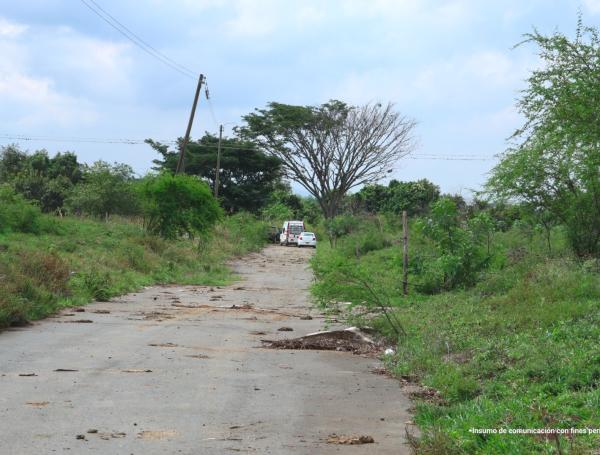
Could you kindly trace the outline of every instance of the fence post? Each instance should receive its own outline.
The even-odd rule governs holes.
[[[408,228],[407,211],[404,210],[402,213],[403,235],[403,295],[408,295]]]

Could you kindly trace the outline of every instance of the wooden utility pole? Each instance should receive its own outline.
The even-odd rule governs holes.
[[[219,135],[217,155],[216,169],[215,180],[214,194],[215,198],[218,198],[219,183],[220,175],[220,166],[221,150],[221,146],[223,129],[223,125],[221,123],[219,130]]]
[[[179,157],[176,169],[176,175],[184,171],[184,157],[186,148],[189,141],[191,131],[194,117],[202,85],[204,81],[204,75],[200,74],[196,91],[189,119],[188,124],[183,142],[181,146]]]
[[[402,211],[403,236],[403,294],[406,295],[408,294],[408,228],[407,211]]]

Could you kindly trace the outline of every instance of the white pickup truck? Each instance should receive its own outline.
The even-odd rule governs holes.
[[[298,244],[298,235],[305,230],[305,226],[303,221],[285,221],[283,225],[282,231],[280,235],[280,245]]]

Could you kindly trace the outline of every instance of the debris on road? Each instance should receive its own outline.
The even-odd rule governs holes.
[[[99,314],[110,314],[110,311],[108,310],[103,309],[100,309],[92,311],[92,313]]]
[[[33,377],[37,376],[37,374],[33,373],[21,373],[17,376],[24,377]]]
[[[47,401],[43,401],[37,402],[29,401],[24,404],[34,407],[39,408],[47,406],[50,403]]]
[[[268,347],[278,349],[292,349],[349,351],[358,354],[374,352],[378,349],[377,344],[371,339],[363,334],[356,326],[342,330],[336,330],[312,333],[298,338],[278,340],[262,340]]]
[[[77,436],[76,434],[76,439],[79,440],[83,440],[87,439],[84,437],[86,436],[82,434],[78,434]]]
[[[329,435],[327,439],[327,443],[331,444],[354,445],[374,443],[375,442],[373,437],[368,435],[352,436],[338,435],[334,433]]]
[[[283,326],[285,327],[281,327],[277,330],[280,331],[293,331],[294,329],[290,327],[287,327]]]
[[[76,320],[70,320],[62,321],[60,322],[69,323],[93,323],[93,321],[88,319],[80,319]]]
[[[150,369],[124,369],[126,370],[122,370],[122,372],[127,373],[148,373],[153,371]]]
[[[168,343],[152,343],[148,344],[148,346],[155,347],[178,347],[178,345],[170,342],[166,342]]]
[[[309,315],[305,315],[300,317],[300,320],[312,320],[313,318],[313,317]]]
[[[250,331],[249,334],[252,335],[265,335],[268,333],[263,331],[253,330],[255,331]]]
[[[178,432],[174,430],[148,430],[139,432],[136,436],[141,439],[156,440],[168,439],[176,437],[178,434]]]
[[[119,438],[123,438],[127,435],[126,434],[125,432],[97,432],[97,430],[96,429],[96,433],[100,439],[107,440]]]
[[[56,372],[77,372],[80,370],[74,369],[59,368],[52,371]]]
[[[91,429],[87,430],[87,433],[90,434],[94,434],[98,433],[98,430],[96,429]]]

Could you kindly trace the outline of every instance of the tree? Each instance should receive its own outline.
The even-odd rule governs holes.
[[[107,218],[111,215],[131,215],[139,212],[139,204],[133,185],[135,176],[132,168],[125,164],[116,163],[112,164],[102,161],[97,161],[92,166],[84,165],[82,182],[77,185],[66,200],[66,204],[72,212]]]
[[[267,155],[257,148],[253,142],[230,138],[222,138],[219,198],[224,209],[228,212],[247,211],[255,213],[265,206],[271,193],[281,179],[281,163],[278,158]],[[214,191],[218,138],[207,133],[204,137],[196,141],[190,141],[186,149],[185,160],[185,173],[197,176],[209,184],[210,188]],[[170,150],[166,145],[149,139],[145,141],[161,155],[162,159],[154,160],[155,170],[175,172],[179,152]]]
[[[403,182],[395,180],[391,180],[387,187],[379,184],[368,185],[364,187],[357,193],[357,197],[362,200],[365,210],[371,213],[388,212],[396,214],[401,214],[404,210],[408,211],[409,215],[420,215],[427,212],[431,204],[439,198],[440,194],[440,190],[438,186],[425,179],[411,182]]]
[[[31,200],[37,202],[42,211],[47,212],[61,211],[66,197],[72,189],[82,178],[81,166],[77,161],[76,155],[70,152],[59,153],[50,158],[46,150],[39,150],[30,155],[20,150],[17,146],[10,145],[1,149],[0,156],[0,182],[10,184],[14,190]]]
[[[351,106],[339,101],[333,100],[320,106],[297,106],[271,102],[266,109],[259,109],[243,117],[246,125],[239,130],[241,137],[254,140],[272,155],[280,159],[286,176],[302,185],[318,202],[326,218],[331,219],[337,215],[346,194],[353,188],[376,181],[388,172],[397,159],[409,153],[413,144],[412,135],[415,122],[394,111],[393,105],[369,104],[362,106]]]
[[[487,191],[496,198],[511,198],[525,203],[535,212],[544,214],[545,223],[550,222],[549,215],[565,225],[572,248],[579,257],[600,256],[600,113],[598,109],[600,102],[600,41],[597,29],[582,26],[580,18],[574,40],[557,32],[550,36],[545,36],[536,31],[526,36],[524,43],[534,43],[538,48],[543,67],[534,71],[528,80],[529,84],[518,104],[520,111],[525,118],[525,124],[512,135],[516,144],[505,152],[487,184]]]
[[[185,175],[173,175],[164,173],[157,176],[148,177],[142,182],[141,191],[144,202],[144,216],[146,229],[152,233],[171,239],[186,235],[192,238],[198,235],[206,234],[214,224],[221,217],[221,211],[207,184],[201,181],[197,177]]]

